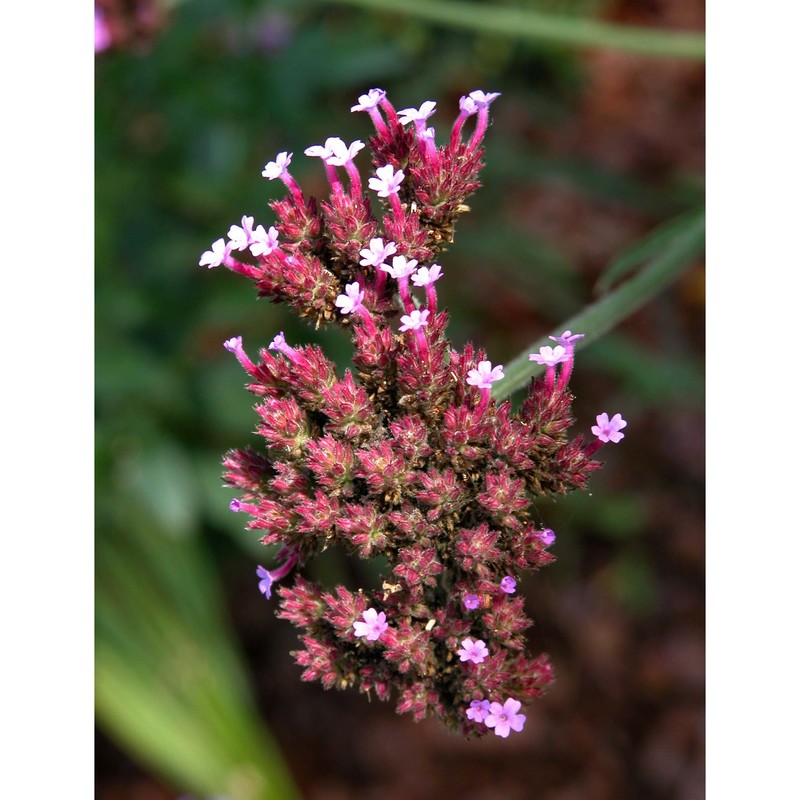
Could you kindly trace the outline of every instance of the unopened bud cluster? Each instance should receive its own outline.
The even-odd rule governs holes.
[[[605,442],[621,440],[622,416],[599,415],[592,444],[569,436],[572,397],[568,384],[579,334],[565,333],[530,359],[546,366],[546,375],[533,383],[518,413],[491,398],[491,384],[503,379],[503,370],[470,344],[458,352],[446,338],[447,316],[437,300],[436,285],[446,272],[437,260],[453,238],[454,220],[468,209],[464,201],[477,187],[490,104],[498,95],[476,91],[463,98],[447,142],[437,147],[435,130],[427,124],[437,107],[434,101],[397,112],[381,89],[372,89],[351,110],[369,113],[377,133],[369,140],[373,168],[365,185],[355,161],[365,144],[333,138],[304,152],[322,160],[331,191],[325,200],[307,197],[289,172],[293,154],[284,151],[264,167],[263,177],[284,182],[289,196],[271,204],[278,221],[267,229],[247,215],[201,257],[200,265],[226,267],[253,280],[259,295],[291,305],[303,318],[349,327],[354,345],[353,368],[340,375],[319,347],[289,343],[281,332],[251,361],[239,336],[225,342],[249,376],[263,447],[231,450],[224,459],[225,481],[239,492],[230,509],[250,515],[248,526],[268,545],[281,545],[274,570],[258,566],[259,589],[270,599],[274,589],[280,599],[279,616],[298,626],[302,647],[294,654],[305,680],[319,680],[327,688],[353,687],[384,700],[395,697],[398,712],[410,712],[417,721],[431,715],[463,734],[505,736],[524,727],[523,705],[541,694],[554,677],[546,655],[528,656],[525,634],[531,623],[515,590],[522,575],[552,562],[553,530],[537,527],[532,503],[536,497],[584,488],[589,474],[601,465],[590,457]],[[380,557],[386,566],[380,588],[323,588],[301,576],[310,558],[334,545],[365,560]],[[465,122],[477,118],[468,137]]]

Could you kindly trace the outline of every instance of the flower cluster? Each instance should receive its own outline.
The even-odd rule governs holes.
[[[447,141],[437,147],[435,130],[428,125],[436,103],[396,111],[382,89],[372,89],[351,110],[368,113],[377,132],[369,141],[373,172],[365,183],[355,164],[366,144],[333,138],[304,150],[308,157],[321,159],[331,189],[327,199],[307,197],[289,172],[294,154],[285,151],[264,166],[263,177],[284,182],[289,196],[270,204],[278,220],[268,228],[246,215],[200,257],[200,266],[223,266],[252,280],[259,296],[286,303],[318,326],[334,322],[352,331],[353,368],[341,375],[319,347],[288,343],[282,331],[251,361],[239,336],[224,342],[248,375],[263,447],[231,450],[224,458],[225,481],[241,495],[231,502],[231,511],[246,513],[264,545],[280,545],[276,569],[257,568],[260,592],[280,597],[279,616],[299,627],[302,647],[294,654],[305,680],[319,680],[327,688],[356,687],[385,701],[394,694],[398,710],[422,719],[431,714],[465,735],[508,735],[523,728],[522,704],[539,696],[554,678],[546,655],[527,655],[525,631],[531,625],[516,587],[522,575],[552,562],[553,530],[537,527],[533,498],[585,488],[589,474],[601,465],[590,457],[603,443],[620,441],[621,416],[598,415],[593,443],[570,437],[572,395],[568,385],[578,335],[568,331],[530,358],[547,366],[546,376],[533,382],[518,412],[492,398],[492,385],[504,379],[503,369],[470,344],[459,351],[446,338],[447,315],[438,302],[436,285],[446,272],[437,261],[453,238],[454,220],[468,209],[464,201],[477,188],[490,105],[498,95],[476,91],[464,97]],[[309,559],[333,545],[363,559],[382,558],[386,566],[381,588],[323,588],[298,574]],[[463,132],[470,116],[476,118],[470,137]]]

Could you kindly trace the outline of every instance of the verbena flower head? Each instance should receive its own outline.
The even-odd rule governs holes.
[[[627,426],[627,422],[622,418],[621,414],[617,413],[610,420],[608,414],[604,412],[596,417],[597,424],[591,428],[592,433],[601,441],[605,443],[609,442],[618,443],[625,435],[620,431]]]
[[[232,505],[263,544],[279,546],[276,567],[257,569],[260,591],[279,600],[278,616],[299,628],[299,644],[294,656],[305,680],[319,680],[325,688],[355,687],[421,719],[430,716],[471,737],[522,730],[521,704],[535,701],[554,679],[546,654],[527,653],[529,620],[519,589],[525,576],[552,562],[550,530],[541,528],[535,500],[584,488],[599,463],[590,457],[603,443],[570,436],[573,415],[567,370],[534,380],[518,409],[490,397],[504,373],[478,346],[456,347],[447,337],[448,313],[440,307],[448,286],[439,262],[453,240],[455,224],[479,184],[488,106],[498,93],[473,92],[462,103],[448,142],[438,147],[424,134],[434,101],[400,115],[415,126],[407,130],[382,90],[370,90],[352,110],[366,111],[376,132],[369,140],[372,164],[379,166],[366,194],[352,157],[362,148],[333,137],[305,152],[324,159],[330,192],[325,198],[306,196],[286,171],[292,155],[283,153],[265,167],[265,178],[281,178],[289,194],[271,203],[276,225],[254,227],[250,217],[230,229],[231,246],[220,239],[200,257],[201,266],[223,266],[253,281],[257,295],[289,306],[316,327],[339,325],[351,333],[353,366],[341,372],[318,345],[290,346],[281,332],[251,362],[237,336],[225,343],[244,368],[255,403],[257,446],[229,450],[224,459],[224,478],[238,496]],[[307,563],[331,547],[363,560],[379,559],[383,573],[376,586],[325,586],[308,578]],[[619,438],[623,420],[600,415],[597,435]],[[574,335],[567,332],[546,357],[554,361],[572,350]],[[479,116],[469,139],[462,133],[467,106]],[[341,161],[348,171],[347,193],[334,171]],[[423,297],[411,297],[410,282],[425,289]],[[229,255],[234,245],[244,261]]]

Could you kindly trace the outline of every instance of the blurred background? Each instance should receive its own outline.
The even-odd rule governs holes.
[[[704,69],[699,34],[705,25],[703,0],[489,0],[485,2],[278,2],[274,0],[104,0],[96,37],[96,797],[106,800],[226,799],[231,800],[414,800],[434,797],[467,800],[693,800],[704,795],[704,279],[701,240],[684,241],[704,202]],[[219,479],[222,452],[252,441],[255,417],[239,366],[221,342],[238,334],[255,350],[283,329],[289,340],[318,343],[343,366],[350,360],[348,338],[335,330],[313,331],[282,307],[256,300],[249,282],[224,270],[198,268],[199,255],[246,213],[268,227],[274,219],[267,204],[284,189],[260,177],[261,168],[281,150],[294,151],[293,174],[309,194],[324,192],[324,173],[302,150],[331,136],[365,140],[372,133],[367,115],[349,113],[358,96],[376,85],[386,89],[396,109],[437,100],[434,123],[441,138],[457,113],[459,96],[476,88],[503,93],[493,105],[482,182],[447,254],[439,296],[452,315],[451,338],[483,345],[495,363],[506,363],[611,287],[668,259],[669,287],[579,353],[573,380],[578,430],[588,431],[599,411],[622,412],[629,424],[622,444],[601,451],[607,466],[592,479],[590,492],[540,504],[541,515],[557,533],[556,563],[524,580],[531,652],[549,651],[558,677],[550,693],[529,708],[525,731],[506,740],[463,741],[431,721],[420,724],[354,692],[328,692],[302,681],[290,654],[297,636],[258,591],[255,567],[271,558],[227,505],[232,496]],[[335,553],[307,570],[318,581],[346,580],[360,568]],[[496,28],[512,10],[521,15],[503,30]]]

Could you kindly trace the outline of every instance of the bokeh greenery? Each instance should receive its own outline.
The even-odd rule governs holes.
[[[261,168],[280,150],[295,151],[293,175],[314,194],[324,190],[318,163],[301,158],[302,148],[335,134],[349,141],[370,135],[367,116],[348,113],[359,94],[374,86],[385,87],[398,108],[438,99],[437,126],[444,130],[461,94],[476,88],[504,93],[488,135],[484,183],[442,264],[455,279],[442,287],[457,344],[472,338],[488,349],[494,361],[508,364],[525,346],[579,313],[596,298],[570,248],[533,233],[508,212],[511,197],[528,189],[561,186],[602,205],[641,215],[655,234],[626,244],[599,287],[609,291],[661,263],[661,289],[696,261],[702,247],[702,177],[675,172],[654,181],[586,159],[536,148],[530,125],[555,129],[575,114],[587,74],[575,42],[585,44],[604,5],[596,0],[471,3],[489,14],[512,6],[535,21],[555,15],[574,39],[468,29],[454,2],[442,3],[440,19],[380,11],[399,4],[188,0],[168,7],[164,23],[147,46],[101,53],[96,70],[96,290],[97,704],[99,725],[129,754],[178,790],[245,800],[294,797],[293,781],[254,698],[248,666],[230,624],[226,566],[246,552],[254,567],[264,555],[227,507],[230,494],[220,487],[220,454],[246,442],[254,423],[239,366],[221,347],[222,340],[239,334],[255,348],[283,329],[290,340],[319,342],[342,365],[348,360],[348,339],[335,331],[311,331],[284,309],[254,300],[250,284],[229,273],[198,268],[198,255],[246,213],[269,226],[268,202],[283,189],[260,178]],[[607,388],[606,400],[630,419],[654,407],[702,406],[702,361],[688,347],[655,354],[629,333],[600,334],[653,295],[645,293],[590,326],[598,342],[587,348],[581,368]],[[622,598],[639,609],[651,602],[647,563],[634,542],[645,512],[634,493],[601,493],[592,509],[594,527],[625,543],[612,575]],[[703,55],[699,37],[641,38],[639,50],[674,43],[677,58]],[[522,307],[507,320],[485,293],[501,281]],[[578,523],[583,506],[555,510]]]

